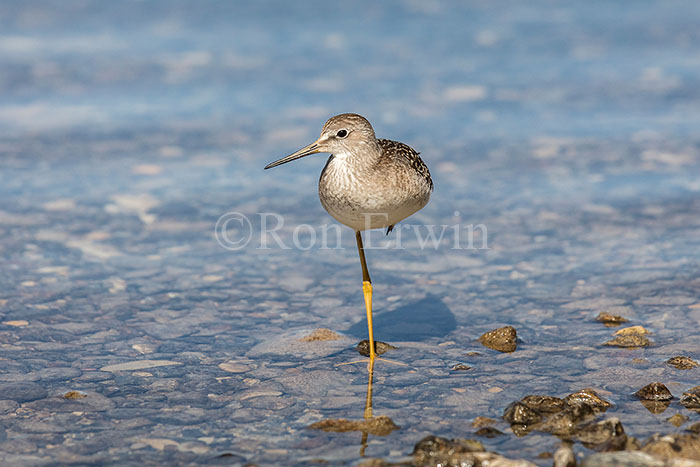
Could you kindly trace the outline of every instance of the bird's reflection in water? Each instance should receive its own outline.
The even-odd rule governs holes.
[[[346,432],[359,431],[362,433],[360,455],[364,458],[366,448],[368,444],[369,435],[382,436],[386,436],[399,428],[389,417],[381,415],[377,417],[373,416],[372,400],[373,386],[373,373],[374,361],[370,361],[368,368],[368,381],[363,420],[328,419],[312,424],[309,428],[322,430],[328,432]]]

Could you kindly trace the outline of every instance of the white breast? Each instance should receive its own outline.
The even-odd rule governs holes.
[[[329,214],[343,224],[355,230],[364,230],[387,227],[395,224],[416,212],[426,205],[429,199],[429,190],[425,196],[415,197],[407,193],[390,180],[372,175],[371,171],[365,172],[350,164],[345,154],[337,154],[330,158],[321,176],[319,183],[319,196],[322,204]]]

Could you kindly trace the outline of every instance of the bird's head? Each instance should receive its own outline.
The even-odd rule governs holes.
[[[269,164],[264,168],[267,169],[316,153],[347,154],[362,151],[366,145],[377,145],[373,127],[363,116],[348,113],[331,117],[325,124],[318,139],[314,142],[283,158]]]

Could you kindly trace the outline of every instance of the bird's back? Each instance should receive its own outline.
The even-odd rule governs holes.
[[[383,158],[389,159],[399,166],[405,166],[411,172],[413,172],[421,178],[428,184],[430,191],[434,191],[433,182],[429,170],[427,166],[420,157],[419,153],[409,146],[401,142],[385,139],[378,139],[377,141],[381,149]]]

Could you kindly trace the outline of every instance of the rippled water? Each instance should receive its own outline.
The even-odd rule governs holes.
[[[337,244],[333,221],[319,205],[315,187],[325,156],[312,157],[267,172],[262,166],[312,141],[329,115],[356,111],[371,120],[378,136],[404,141],[421,152],[437,186],[430,204],[388,237],[373,231],[367,257],[375,286],[375,337],[400,347],[389,356],[407,366],[378,363],[374,383],[373,414],[389,416],[402,428],[385,437],[370,436],[364,456],[403,460],[423,436],[474,437],[471,421],[478,416],[499,418],[509,403],[533,392],[561,396],[591,386],[615,405],[606,415],[619,417],[627,433],[642,439],[656,432],[683,431],[664,421],[676,412],[699,419],[675,400],[662,414],[652,414],[630,395],[652,381],[663,381],[677,398],[698,381],[698,370],[679,371],[663,363],[673,355],[699,357],[700,87],[697,82],[700,6],[694,2],[575,3],[317,2],[74,2],[0,3],[0,342],[0,454],[7,463],[294,463],[316,459],[354,463],[361,458],[361,434],[316,432],[306,426],[326,418],[363,419],[367,379],[364,365],[341,365],[358,357],[352,347],[366,335],[358,259],[351,230],[343,227]],[[540,433],[518,438],[502,423],[503,436],[482,440],[488,449],[547,465],[538,455],[558,448],[559,439]],[[651,330],[652,347],[631,350],[602,346],[615,332],[594,320],[604,310]],[[505,324],[518,329],[518,351],[504,355],[479,345],[480,334]],[[245,215],[251,224],[229,224],[228,241],[251,237],[242,249],[225,249],[216,241],[215,224],[226,213]],[[298,338],[323,327],[349,337],[345,340],[299,345]],[[429,228],[446,231],[440,244],[421,247]],[[73,402],[60,397],[71,389],[89,395]],[[467,249],[469,226],[480,226],[473,241]],[[457,362],[473,367],[469,372],[451,371]],[[280,223],[276,238],[260,233]]]

